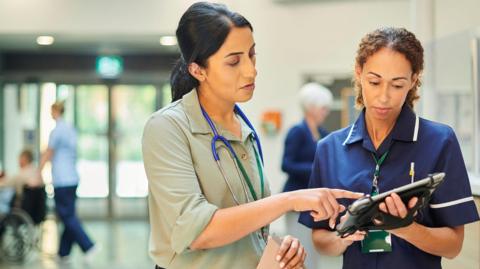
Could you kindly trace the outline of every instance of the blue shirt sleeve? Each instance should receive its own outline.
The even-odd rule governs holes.
[[[297,160],[298,151],[304,147],[304,141],[302,131],[299,127],[293,127],[288,133],[285,142],[284,152],[282,162],[282,170],[288,174],[293,175],[297,177],[308,179],[311,171],[312,165],[310,162],[303,162]]]
[[[60,143],[60,137],[59,132],[57,128],[56,128],[50,133],[48,143],[48,148],[54,150],[58,149],[58,147]]]
[[[324,155],[323,154],[319,144],[318,143],[313,165],[309,183],[309,188],[320,188],[325,187],[323,182],[322,182],[320,170],[321,169],[320,165],[320,161]],[[332,230],[328,224],[328,220],[318,221],[320,222],[315,222],[313,218],[310,214],[311,211],[306,211],[301,213],[299,219],[299,223],[300,223],[310,228],[315,229],[325,229]]]
[[[476,221],[479,219],[478,213],[472,195],[467,170],[462,155],[459,143],[452,129],[448,127],[448,135],[445,144],[436,166],[436,172],[446,172],[444,180],[433,194],[430,203],[430,211],[433,217],[433,222],[436,227],[453,227]]]

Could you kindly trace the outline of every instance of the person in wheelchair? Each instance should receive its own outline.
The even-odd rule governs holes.
[[[0,177],[0,188],[5,187],[12,187],[15,189],[15,193],[10,203],[10,209],[21,209],[29,215],[35,225],[40,224],[45,219],[46,211],[46,196],[45,187],[40,173],[37,167],[33,163],[33,153],[29,150],[23,150],[19,156],[19,162],[20,170],[16,175],[10,176],[4,176]]]
[[[46,195],[43,181],[38,169],[33,163],[33,153],[28,150],[23,150],[19,156],[19,161],[20,171],[16,174],[12,176],[6,176],[2,172],[0,175],[0,190],[4,193],[8,193],[9,189],[14,189],[14,194],[12,199],[7,203],[10,208],[9,210],[0,215],[0,261],[6,261],[15,263],[24,261],[35,246],[37,237],[36,230],[34,226],[39,224],[44,220],[46,213]]]

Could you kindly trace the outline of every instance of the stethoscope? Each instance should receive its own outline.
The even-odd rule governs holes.
[[[252,145],[255,154],[261,185],[261,196],[258,198],[253,186],[251,180],[237,155],[229,141],[224,136],[220,136],[213,122],[201,105],[200,107],[203,115],[213,133],[213,137],[211,141],[211,149],[213,157],[222,176],[236,204],[240,206],[240,201],[235,194],[232,187],[220,162],[220,158],[216,146],[217,141],[222,143],[225,145],[234,161],[237,172],[240,178],[240,171],[243,176],[242,186],[248,203],[249,199],[249,196],[246,189],[248,187],[250,193],[254,200],[260,199],[264,197],[264,187],[263,164],[263,154],[259,138],[253,126],[245,115],[237,105],[234,106],[234,111],[247,125],[253,131],[253,140],[255,140],[257,149]],[[244,186],[246,182],[247,186]]]

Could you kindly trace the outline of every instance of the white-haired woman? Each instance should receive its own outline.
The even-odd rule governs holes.
[[[317,83],[307,83],[301,89],[299,93],[299,101],[304,114],[303,120],[291,128],[288,133],[285,142],[282,164],[282,170],[288,174],[288,178],[283,191],[285,192],[308,188],[308,184],[310,176],[312,164],[314,159],[317,141],[329,134],[325,129],[321,127],[329,113],[333,98],[329,89]],[[311,231],[298,224],[299,213],[291,212],[286,215],[287,228],[288,232],[300,239],[308,253],[315,253],[311,240]],[[307,257],[305,265],[309,268],[317,268],[315,256]]]

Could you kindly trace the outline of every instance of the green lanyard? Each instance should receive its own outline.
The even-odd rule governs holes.
[[[252,182],[245,169],[243,165],[236,155],[233,156],[238,166],[239,167],[244,179],[248,186],[250,192],[254,200],[258,200],[257,195],[253,186]],[[265,197],[264,196],[264,178],[262,166],[259,157],[259,155],[254,145],[253,146],[253,142],[250,138],[255,155],[257,166],[259,173],[261,188],[261,195],[260,199]]]
[[[250,192],[254,200],[258,200],[257,196],[250,178],[247,173],[243,165],[236,155],[234,155],[234,158],[238,166],[239,167],[244,179],[248,186]],[[263,198],[265,197],[264,190],[264,178],[262,165],[257,150],[254,145],[254,144],[251,137],[250,139],[255,155],[257,166],[258,172],[259,172],[261,192],[261,197],[259,198]],[[259,230],[262,238],[265,242],[266,244],[268,237],[268,231],[267,227],[263,227]]]
[[[378,160],[373,152],[372,155],[376,165],[373,178],[371,195],[373,196],[379,194],[378,182],[378,178],[380,173],[380,168],[383,163],[385,160],[389,152],[390,151],[386,151]]]

